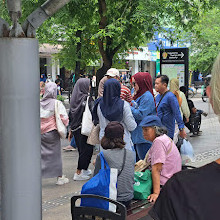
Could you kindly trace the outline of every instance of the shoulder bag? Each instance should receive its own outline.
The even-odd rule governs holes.
[[[85,183],[82,188],[81,193],[82,194],[90,194],[103,196],[111,199],[116,200],[117,198],[117,177],[118,173],[116,168],[110,168],[104,157],[103,152],[100,152],[101,169],[99,171],[96,175]],[[81,206],[93,207],[108,210],[114,212],[116,211],[116,206],[111,203],[98,199],[85,198],[81,199]]]
[[[88,95],[87,99],[84,113],[83,114],[82,120],[81,133],[82,135],[89,136],[89,135],[91,132],[93,126],[92,117],[91,110],[90,112],[89,105],[89,98],[90,98]]]
[[[165,95],[169,92],[169,90],[167,91],[162,95],[160,100],[156,106],[157,109],[160,104]]]
[[[66,116],[68,117],[66,110],[62,103],[58,100],[56,100],[55,103],[55,116],[57,129],[59,134],[62,139],[65,139],[67,134],[67,129],[65,125],[63,123],[61,119],[60,115]]]

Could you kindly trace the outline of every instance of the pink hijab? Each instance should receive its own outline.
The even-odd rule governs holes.
[[[41,107],[45,110],[54,111],[55,107],[55,102],[57,98],[57,85],[53,82],[48,82],[47,84],[46,82],[45,88],[45,92],[41,101],[40,102]]]

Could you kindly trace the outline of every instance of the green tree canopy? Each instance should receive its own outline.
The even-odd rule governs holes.
[[[191,45],[190,68],[194,70],[198,69],[203,72],[208,73],[210,73],[214,61],[220,51],[220,8],[215,8],[206,12],[205,12],[200,21],[195,25],[194,26],[193,31],[189,35],[191,39]]]
[[[86,66],[92,60],[96,60],[101,56],[103,61],[103,65],[98,71],[97,75],[98,81],[112,65],[113,59],[117,53],[122,53],[134,47],[138,47],[151,39],[155,31],[165,27],[180,27],[184,30],[189,30],[195,27],[195,24],[206,9],[210,8],[217,0],[126,0],[73,0],[46,22],[38,29],[37,36],[41,42],[47,42],[55,44],[62,44],[63,49],[59,55],[64,65],[72,69],[79,62]],[[45,0],[23,0],[23,13],[21,21],[25,19],[29,13],[42,4]]]

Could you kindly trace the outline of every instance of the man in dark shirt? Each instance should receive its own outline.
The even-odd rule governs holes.
[[[220,158],[218,160],[200,168],[198,168],[191,170],[186,170],[173,175],[173,176],[166,184],[162,189],[158,198],[155,204],[149,213],[151,217],[155,220],[219,220],[220,218]]]

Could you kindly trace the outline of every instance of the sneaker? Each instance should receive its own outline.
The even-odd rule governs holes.
[[[65,151],[72,151],[77,150],[70,145],[67,146],[62,149]]]
[[[90,176],[92,173],[93,172],[89,169],[85,170],[82,170],[83,174],[87,176]]]
[[[206,117],[207,117],[208,113],[204,112],[201,114]]]
[[[197,137],[199,135],[194,133],[191,135],[189,136],[191,137]]]
[[[79,174],[75,173],[73,179],[73,180],[77,181],[84,180],[88,180],[90,177],[86,175],[85,176],[83,172],[82,172]]]
[[[63,185],[64,184],[69,183],[69,179],[65,177],[67,176],[63,175],[62,177],[58,177],[58,179],[56,185]]]

